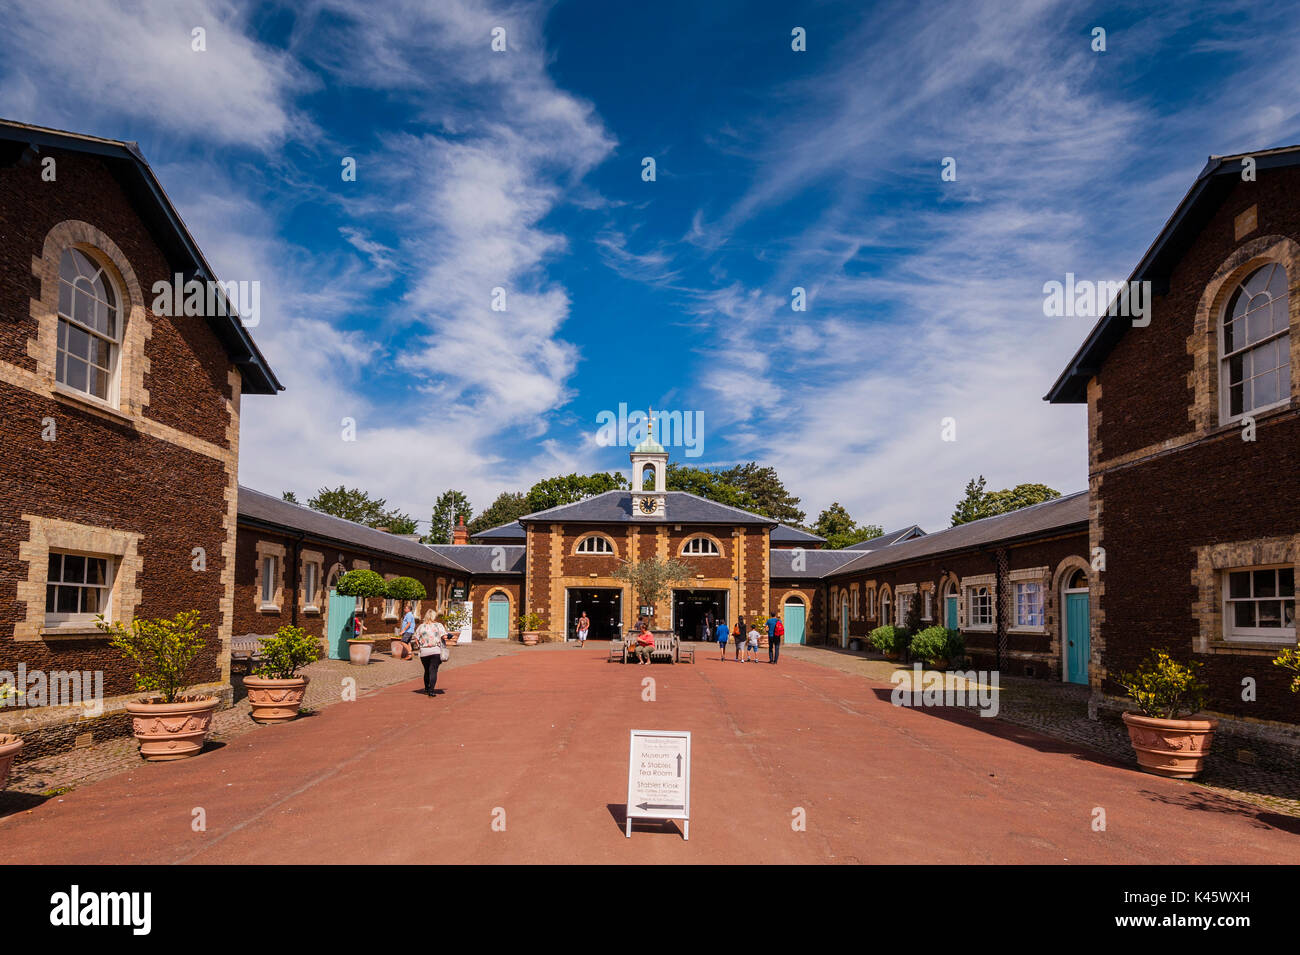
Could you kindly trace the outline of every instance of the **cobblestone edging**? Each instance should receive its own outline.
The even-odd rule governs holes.
[[[28,808],[42,800],[36,797],[55,796],[82,785],[124,772],[152,766],[139,758],[137,740],[127,735],[14,765],[6,789],[0,793],[0,816]],[[421,679],[423,670],[418,660],[398,660],[376,651],[369,666],[355,666],[346,661],[322,660],[300,671],[311,677],[303,704],[305,710],[317,710],[341,702],[344,678],[355,678],[357,698],[389,685]],[[238,675],[234,676],[236,703],[214,714],[211,742],[224,743],[262,727],[251,719],[249,706]],[[442,672],[527,649],[531,652],[545,648],[526,648],[515,641],[480,641],[452,648],[451,660],[442,665]]]
[[[1137,771],[1137,764],[1125,726],[1112,716],[1093,721],[1088,715],[1090,688],[1039,680],[1005,677],[999,680],[999,719],[1097,752]],[[1233,741],[1210,753],[1201,774],[1193,784],[1280,813],[1300,817],[1300,768],[1290,773],[1276,766],[1254,765],[1238,761]],[[885,683],[900,665],[869,657],[864,653],[830,648],[793,646],[782,649],[784,655]]]

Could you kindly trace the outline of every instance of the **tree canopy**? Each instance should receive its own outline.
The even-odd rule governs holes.
[[[669,462],[666,483],[667,490],[686,491],[716,502],[756,513],[789,525],[800,526],[805,519],[805,512],[799,509],[800,500],[787,490],[773,467],[760,467],[755,461],[722,469],[703,468]]]
[[[306,503],[313,509],[374,528],[385,528],[395,534],[414,534],[416,529],[416,522],[411,516],[394,509],[387,508],[385,499],[372,497],[360,488],[353,489],[341,485],[336,489],[322,488]]]
[[[459,517],[464,517],[467,521],[473,516],[473,509],[467,495],[461,491],[453,489],[447,489],[437,499],[432,510],[430,530],[424,539],[424,543],[439,544],[450,543],[453,531]]]
[[[880,536],[884,530],[878,525],[858,525],[846,509],[840,503],[836,502],[829,507],[821,511],[811,530],[816,534],[827,539],[827,548],[839,549]]]
[[[951,518],[953,526],[972,521],[1013,511],[1060,497],[1060,492],[1041,483],[1022,483],[1012,488],[993,491],[986,491],[986,479],[982,475],[968,482],[963,497],[957,504]]]
[[[525,495],[529,513],[580,501],[598,494],[613,490],[630,488],[630,484],[625,476],[618,472],[598,472],[588,475],[571,474],[544,479],[534,484]]]
[[[499,526],[510,523],[530,512],[524,492],[502,492],[491,505],[469,523],[469,530],[471,535]]]

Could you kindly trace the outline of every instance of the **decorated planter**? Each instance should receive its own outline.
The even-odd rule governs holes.
[[[413,656],[411,650],[410,645],[403,640],[395,638],[391,641],[390,648],[390,655],[395,659],[407,659]]]
[[[0,734],[0,791],[5,787],[13,762],[24,746],[21,737],[9,734]]]
[[[310,677],[304,675],[286,679],[269,678],[250,675],[244,678],[244,686],[248,693],[252,719],[259,723],[275,723],[289,721],[298,716]]]
[[[371,652],[375,641],[372,639],[348,639],[350,663],[360,665],[366,665],[370,662]]]
[[[1124,711],[1122,718],[1128,729],[1140,768],[1146,772],[1167,777],[1184,779],[1193,778],[1201,771],[1205,757],[1208,753],[1218,721],[1214,718],[1194,719],[1167,719],[1151,717]]]
[[[149,761],[174,760],[192,756],[201,750],[210,732],[213,714],[220,701],[215,696],[181,698],[173,703],[150,701],[127,702],[126,709],[133,722],[133,734],[140,743],[140,756]]]
[[[540,631],[524,631],[522,634],[522,640],[525,645],[533,646],[538,644],[540,635]]]

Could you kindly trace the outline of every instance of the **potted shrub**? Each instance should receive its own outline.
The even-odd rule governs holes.
[[[532,611],[519,616],[519,624],[523,642],[527,645],[536,645],[539,641],[539,636],[545,625],[544,619]]]
[[[427,599],[427,592],[425,586],[413,577],[401,576],[388,581],[386,585],[386,597],[397,600],[400,611],[405,612],[406,604]],[[394,635],[390,649],[391,655],[396,658],[404,658],[410,655],[410,648],[400,637],[400,627]]]
[[[310,677],[296,672],[301,668],[317,660],[319,653],[319,640],[301,627],[286,625],[279,628],[273,636],[260,642],[261,661],[251,675],[243,678],[251,708],[251,718],[258,723],[276,723],[294,719],[299,713]]]
[[[158,761],[179,759],[194,755],[201,750],[210,732],[213,714],[220,701],[214,695],[185,695],[190,684],[187,678],[191,665],[205,647],[203,633],[210,625],[200,622],[199,610],[180,612],[174,619],[133,619],[129,630],[119,622],[109,623],[100,615],[95,624],[112,638],[110,645],[138,667],[134,675],[136,689],[151,696],[125,704],[133,722],[133,734],[140,742],[140,754],[145,760]]]
[[[342,595],[356,597],[359,602],[357,613],[364,616],[366,599],[384,598],[387,594],[387,584],[377,572],[359,569],[349,571],[340,577],[336,587],[337,592]],[[370,662],[371,652],[375,639],[362,636],[349,638],[349,659],[353,664],[365,665]]]
[[[904,633],[892,625],[885,624],[872,630],[868,638],[872,646],[889,660],[897,660],[905,643],[903,643]]]
[[[910,640],[909,649],[910,656],[938,669],[947,669],[950,659],[950,632],[942,626],[931,626],[917,632]]]
[[[1117,681],[1134,701],[1141,712],[1123,712],[1122,718],[1127,727],[1140,766],[1143,771],[1172,778],[1191,778],[1200,772],[1218,723],[1213,717],[1191,718],[1201,709],[1207,687],[1198,677],[1200,662],[1186,665],[1173,660],[1166,650],[1156,650],[1134,673],[1121,675]]]
[[[23,748],[23,742],[20,736],[10,734],[0,733],[0,790],[4,789],[13,763]],[[22,697],[23,693],[10,683],[0,684],[0,707],[9,706],[11,701]]]

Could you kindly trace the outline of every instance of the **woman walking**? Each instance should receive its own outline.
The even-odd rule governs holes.
[[[447,629],[434,609],[430,609],[425,615],[423,624],[417,629],[415,640],[424,670],[425,691],[428,696],[434,696],[439,666],[449,655],[446,639]]]
[[[576,629],[576,634],[578,641],[578,645],[580,648],[585,645],[585,641],[590,627],[590,621],[587,615],[584,611],[577,622]]]

